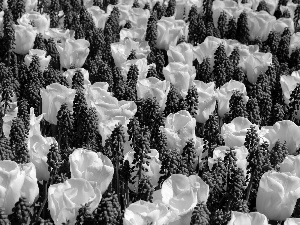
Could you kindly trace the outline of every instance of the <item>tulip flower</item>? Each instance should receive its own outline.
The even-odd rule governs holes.
[[[242,147],[237,147],[233,150],[231,151],[235,152],[237,160],[236,161],[237,167],[242,169],[244,172],[245,178],[246,176],[247,170],[247,166],[248,162],[247,161],[248,151],[246,147],[244,146],[240,146]],[[213,158],[209,158],[208,161],[208,165],[211,170],[213,166],[219,157],[220,158],[223,160],[227,152],[229,151],[230,147],[224,146],[220,146],[216,148],[215,148],[213,152]]]
[[[256,83],[258,77],[261,73],[265,73],[270,65],[272,64],[272,55],[271,53],[267,53],[257,52],[248,56],[245,60],[242,65],[241,65],[245,72],[246,72],[248,80],[253,84]]]
[[[228,18],[233,17],[237,19],[242,12],[245,11],[247,12],[252,11],[248,6],[247,8],[247,4],[238,4],[236,1],[232,0],[225,0],[227,1],[219,0],[215,0],[212,5],[213,17],[213,21],[215,26],[217,27],[218,19],[222,11],[226,13],[228,17]]]
[[[12,214],[12,209],[21,196],[26,198],[30,205],[32,204],[39,193],[39,190],[36,177],[36,168],[32,163],[28,163],[23,165],[18,165],[15,161],[5,160],[0,162],[0,207],[4,208],[4,212],[7,214]]]
[[[93,0],[83,0],[83,4],[87,9],[93,6],[94,2]]]
[[[28,138],[29,138],[34,135],[39,135],[41,134],[40,127],[40,123],[43,118],[45,113],[43,113],[37,117],[35,116],[34,109],[32,106],[30,109],[30,119],[29,123],[30,121],[29,133]]]
[[[228,223],[227,225],[264,225],[268,225],[268,220],[266,216],[258,212],[245,213],[234,211],[232,211],[231,219]]]
[[[130,118],[136,113],[137,109],[137,108],[136,104],[132,101],[118,101],[118,99],[114,97],[110,93],[103,89],[98,86],[98,88],[95,84],[88,88],[89,89],[87,97],[88,104],[96,108],[99,118],[99,122],[104,122],[104,120],[108,120],[116,116],[124,116],[129,119]]]
[[[220,39],[212,36],[208,36],[201,44],[199,44],[193,48],[194,56],[198,61],[200,63],[202,63],[204,58],[209,58],[212,70],[214,66],[214,55],[216,50],[222,42],[223,46],[224,45],[227,57],[228,55],[229,57],[232,51],[233,51],[235,47],[239,47],[240,61],[238,66],[241,66],[245,71],[245,61],[252,55],[256,55],[259,51],[259,47],[256,45],[250,45],[248,46],[240,43],[236,40],[232,40]],[[218,1],[220,0],[215,0],[214,3]]]
[[[243,117],[236,117],[228,124],[223,124],[222,128],[221,129],[221,135],[223,136],[225,143],[226,146],[233,147],[241,147],[244,145],[247,132],[251,125],[252,126],[254,125],[247,119]],[[259,129],[257,125],[256,127],[257,131]]]
[[[3,132],[5,136],[5,137],[9,139],[9,136],[12,123],[12,120],[17,117],[18,109],[18,107],[13,107],[15,108],[12,108],[9,112],[4,115],[3,120]]]
[[[151,149],[151,152],[146,155],[149,156],[149,159],[145,160],[149,163],[143,163],[143,167],[148,171],[142,171],[142,175],[143,174],[150,178],[150,181],[154,188],[158,185],[158,182],[161,175],[160,173],[161,163],[159,159],[159,154],[157,150],[155,149]],[[135,166],[134,165],[133,163],[135,151],[131,150],[125,155],[124,156],[124,161],[127,160],[129,161],[131,167]],[[138,178],[136,175],[138,171],[138,170],[137,166],[136,168],[131,174],[132,177],[136,177],[133,184],[129,183],[129,188],[134,191],[134,186],[137,187],[138,185]]]
[[[186,143],[189,139],[193,139],[194,140],[196,139],[195,130],[196,122],[195,118],[192,117],[189,112],[185,110],[182,110],[174,114],[170,114],[166,119],[165,126],[160,128],[165,132],[167,138],[168,148],[171,149],[178,149],[182,152],[183,149]]]
[[[218,104],[218,114],[220,117],[224,117],[225,114],[229,112],[230,108],[229,107],[229,102],[231,97],[233,93],[233,91],[240,91],[243,95],[244,103],[246,104],[248,100],[246,89],[245,85],[242,83],[234,80],[230,80],[230,81],[226,83],[221,87],[217,89],[216,93]]]
[[[106,12],[110,15],[113,10],[114,7],[117,7],[119,10],[119,18],[118,16],[119,25],[124,25],[129,18],[129,12],[131,8],[131,6],[127,4],[123,4],[111,5],[112,4],[108,5]]]
[[[25,10],[28,14],[28,12],[36,11],[38,3],[38,0],[25,0]]]
[[[145,41],[146,28],[130,28],[132,29],[123,28],[120,32],[120,40],[122,41],[128,38],[139,42]]]
[[[32,61],[32,57],[35,55],[37,55],[39,59],[40,64],[40,68],[39,68],[41,72],[44,72],[47,68],[51,59],[51,57],[50,55],[46,57],[46,51],[38,49],[31,49],[30,51],[29,49],[29,54],[25,56],[25,64],[29,67]]]
[[[299,47],[300,47],[300,33],[298,32],[296,33],[292,33],[291,39],[290,41],[289,52],[289,56],[292,52],[292,51]]]
[[[89,72],[83,68],[79,68],[75,69],[68,69],[65,73],[64,71],[63,75],[65,78],[66,76],[69,86],[72,86],[72,82],[73,76],[74,76],[76,71],[78,70],[83,74],[84,80],[84,85],[85,87],[91,84],[89,80]]]
[[[191,67],[193,62],[193,47],[192,45],[188,43],[183,42],[176,46],[169,46],[169,50],[167,51],[168,59],[169,62],[181,62],[185,64],[188,64],[190,68]]]
[[[288,155],[280,165],[280,172],[288,172],[300,178],[300,155],[295,156],[293,155]]]
[[[279,1],[280,0],[264,0],[269,10],[271,16],[272,15],[273,15],[275,11],[277,8]],[[257,7],[259,6],[260,1],[259,1],[253,0],[255,1],[250,1],[252,4],[251,8],[255,11],[257,11]]]
[[[296,225],[300,224],[300,218],[287,218],[284,223],[284,225]]]
[[[286,105],[288,105],[290,101],[289,102],[290,96],[292,92],[296,87],[299,82],[300,84],[300,71],[295,71],[290,75],[283,75],[280,77],[280,81],[281,87],[283,93],[283,97]]]
[[[54,28],[50,28],[46,31],[45,32],[45,38],[50,39],[48,38],[53,38],[56,43],[65,43],[67,39],[74,39],[75,35],[75,32],[72,30],[66,29]]]
[[[0,14],[0,31],[3,32],[3,28],[4,24],[3,26],[4,11],[1,11]]]
[[[82,178],[71,178],[62,183],[55,184],[50,186],[48,190],[48,208],[55,225],[60,225],[67,222],[69,219],[70,224],[74,225],[76,221],[76,217],[78,214],[78,210],[84,205],[88,203],[91,211],[94,211],[100,202],[102,197],[101,192],[96,188],[94,189],[90,182]]]
[[[291,18],[294,18],[295,12],[298,4],[297,4],[292,1],[288,1],[286,5],[280,5],[279,10],[280,8],[281,13],[282,13],[287,10],[289,11]]]
[[[256,200],[256,205],[257,211],[265,215],[268,219],[272,220],[276,220],[283,221],[292,215],[297,200],[300,196],[300,178],[295,176],[289,173],[282,173],[271,171],[265,173],[262,177],[260,181],[257,195]]]
[[[63,103],[67,103],[71,111],[73,106],[73,101],[75,97],[75,90],[71,89],[68,88],[62,85],[57,83],[53,83],[53,84],[47,86],[46,89],[41,89],[40,93],[42,100],[42,112],[45,113],[44,118],[46,120],[50,123],[57,125],[57,114],[60,109],[60,108]]]
[[[71,176],[73,178],[83,178],[88,181],[94,184],[100,188],[102,195],[106,191],[109,185],[112,180],[114,172],[114,167],[110,159],[106,156],[101,153],[96,153],[92,151],[80,148],[73,151],[73,152],[69,157]]]
[[[128,19],[130,20],[133,27],[142,28],[147,28],[147,23],[150,16],[150,12],[149,10],[145,10],[141,8],[131,8],[129,11]]]
[[[71,39],[67,39],[65,43],[58,43],[57,45],[57,49],[60,55],[60,60],[61,66],[68,69],[73,65],[78,68],[82,67],[89,53],[89,46],[90,46],[89,42],[83,39],[76,39],[78,40]]]
[[[196,120],[200,123],[204,123],[208,120],[210,115],[212,115],[213,111],[215,110],[216,102],[215,84],[214,82],[206,83],[203,82],[198,80],[194,80],[193,83],[195,86],[197,90],[198,96],[198,110],[196,115],[195,116]]]
[[[125,61],[121,66],[122,71],[122,75],[125,81],[126,79],[127,81],[127,75],[130,69],[130,67],[133,63],[134,64],[137,66],[139,74],[138,77],[139,80],[144,79],[146,79],[148,70],[149,69],[149,65],[147,63],[147,59],[145,58],[140,58],[142,59],[137,59]]]
[[[187,27],[186,23],[182,20],[175,20],[175,19],[174,15],[173,17],[163,17],[158,21],[157,26],[157,31],[158,35],[157,36],[156,47],[160,49],[163,49],[168,50],[170,46],[176,46],[178,39],[181,35],[183,35],[187,34]]]
[[[124,150],[123,155],[124,155],[132,149],[130,145],[131,144],[131,140],[129,143],[129,136],[127,132],[127,126],[130,121],[126,116],[117,116],[113,117],[108,120],[104,120],[99,123],[98,129],[100,134],[101,134],[102,140],[102,144],[104,147],[106,139],[112,134],[112,132],[118,124],[119,124],[123,125],[125,136]]]
[[[151,98],[155,97],[157,101],[159,104],[161,110],[164,110],[167,99],[167,96],[169,92],[170,88],[170,82],[165,80],[163,81],[153,77],[152,77],[147,78],[142,80],[138,80],[136,85],[137,89],[137,94],[138,98],[145,98],[145,99],[149,97]]]
[[[109,13],[105,13],[99,6],[92,6],[88,8],[87,9],[87,10],[91,15],[95,24],[96,28],[99,28],[104,29],[105,25],[106,22],[110,14]]]
[[[248,28],[249,27],[250,40],[255,40],[255,38],[259,37],[263,40],[261,41],[266,41],[270,32],[272,28],[272,26],[275,22],[276,21],[276,17],[275,16],[271,16],[268,12],[264,11],[257,12],[253,11],[251,11],[247,13]]]
[[[15,25],[14,23],[13,27],[15,31],[15,47],[14,52],[18,54],[24,55],[29,53],[29,50],[33,48],[35,39],[37,33],[36,29],[35,29],[30,25],[22,26],[24,25]]]
[[[141,200],[130,204],[128,208],[126,208],[123,221],[124,225],[139,225],[143,224],[162,225],[168,224],[172,220],[172,216],[174,216],[171,211],[168,210],[167,206],[161,203],[154,203],[146,202]]]
[[[272,25],[272,26],[271,30],[274,31],[278,32],[278,33],[282,34],[285,28],[288,27],[292,34],[294,33],[294,22],[292,18],[279,18],[279,19],[275,21]]]
[[[37,32],[43,34],[49,29],[50,25],[50,19],[49,15],[45,14],[40,14],[40,13],[35,11],[31,11],[31,12],[23,14],[21,18],[17,19],[19,24],[24,26],[31,25],[37,29]]]
[[[180,62],[172,62],[168,64],[168,66],[163,68],[163,73],[165,77],[165,79],[175,86],[184,98],[187,94],[187,92],[195,78],[196,74],[194,68],[195,67],[190,67],[186,64],[184,64]]]
[[[161,202],[165,204],[178,216],[179,216],[179,220],[184,219],[188,220],[186,222],[190,222],[191,217],[185,218],[186,215],[191,213],[196,204],[200,202],[206,202],[208,197],[209,191],[209,187],[200,177],[196,175],[192,175],[188,177],[184,175],[180,174],[173,174],[166,180],[164,182],[161,189],[153,193],[153,200],[155,204]],[[183,223],[188,224],[190,223]]]
[[[263,127],[262,129],[264,138],[268,140],[270,144],[269,149],[273,148],[275,144],[278,140],[282,142],[286,142],[286,145],[290,154],[294,154],[299,147],[300,145],[299,134],[300,136],[300,127],[295,124],[294,122],[288,120],[285,120],[277,122],[272,126],[268,127]]]
[[[148,44],[144,42],[142,43],[136,42],[129,38],[127,38],[122,41],[116,43],[112,43],[111,46],[112,55],[114,59],[116,66],[121,67],[126,61],[132,50],[136,51],[136,57],[139,59],[146,58],[147,56],[150,52],[150,48]]]
[[[176,8],[174,16],[175,16],[176,20],[183,20],[184,18],[184,16],[189,15],[189,13],[193,5],[195,5],[197,8],[198,12],[202,12],[201,11],[203,8],[203,1],[193,0],[176,0]]]
[[[47,154],[48,154],[52,144],[56,143],[56,140],[52,137],[44,137],[40,134],[37,134],[32,136],[27,140],[28,142],[28,146],[30,158],[30,160],[34,165],[36,169],[36,177],[39,181],[43,180],[48,181],[50,177],[50,173],[48,170],[48,166],[47,159],[48,161]]]

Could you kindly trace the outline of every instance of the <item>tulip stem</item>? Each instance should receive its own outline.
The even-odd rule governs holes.
[[[129,194],[128,181],[126,181],[125,186],[125,193],[126,199],[125,197],[126,201],[126,205],[125,203],[126,209],[129,205]]]
[[[254,176],[252,173],[251,176],[247,189],[246,197],[246,201],[248,202],[250,194],[252,188],[253,178],[254,180]]]
[[[221,128],[223,124],[223,121],[222,117],[219,116],[219,133],[221,133]]]
[[[116,157],[116,175],[117,185],[116,183],[117,188],[117,192],[119,203],[121,203],[120,192],[120,188],[119,184],[120,186],[119,179],[119,155]],[[117,153],[118,155],[120,151],[120,142],[118,142],[118,153]]]
[[[57,125],[51,124],[51,133],[52,137],[56,137],[57,135]]]
[[[46,182],[46,186],[44,183],[44,189],[45,197],[40,209],[39,210],[38,214],[37,215],[37,219],[36,217],[37,221],[39,219],[45,205],[47,201],[47,189],[49,180]]]

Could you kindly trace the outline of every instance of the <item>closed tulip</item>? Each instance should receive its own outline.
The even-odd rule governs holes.
[[[168,210],[167,206],[161,203],[154,203],[146,202],[141,200],[130,204],[128,208],[126,208],[124,215],[123,221],[124,225],[140,225],[144,224],[161,225],[169,224],[169,223],[174,215]]]
[[[284,121],[280,121],[276,122],[273,126],[268,127],[264,127],[261,129],[263,132],[263,136],[268,140],[270,144],[269,148],[272,148],[279,139],[282,142],[286,142],[286,145],[290,154],[294,154],[299,147],[300,145],[299,134],[300,136],[300,127],[295,124],[294,122],[287,120],[282,120]]]
[[[138,59],[142,59],[147,57],[147,56],[150,52],[150,48],[147,42],[140,42],[132,40],[134,38],[125,38],[125,39],[119,42],[113,43],[111,45],[112,56],[113,56],[115,63],[118,67],[121,67],[127,60],[127,59],[133,49],[136,53],[137,60]]]
[[[216,103],[216,99],[215,84],[214,82],[206,83],[202,82],[204,81],[194,80],[193,83],[195,86],[197,90],[198,96],[198,110],[196,115],[195,116],[197,122],[201,123],[205,123],[208,119],[215,109]]]
[[[86,87],[91,84],[89,80],[89,72],[83,68],[78,68],[76,69],[69,69],[65,72],[63,74],[64,78],[65,76],[68,82],[69,86],[72,86],[72,83],[73,77],[78,69],[82,74],[84,78],[84,86]]]
[[[187,34],[187,24],[182,20],[175,20],[174,16],[170,17],[163,17],[158,21],[157,26],[157,36],[156,47],[160,49],[163,49],[168,50],[170,46],[170,45],[175,46],[176,46],[178,40],[181,35],[183,35]]]
[[[17,117],[18,109],[18,107],[15,107],[13,108],[8,112],[4,115],[3,120],[3,132],[5,136],[5,137],[9,139],[9,136],[12,123],[12,120]]]
[[[71,176],[73,178],[83,178],[93,184],[93,183],[100,188],[102,195],[106,191],[108,187],[112,180],[114,172],[114,167],[110,159],[106,156],[101,153],[96,153],[92,151],[80,148],[73,151],[73,153],[69,157]]]
[[[282,34],[285,28],[289,28],[289,29],[293,35],[294,31],[294,22],[292,18],[279,18],[279,19],[275,21],[272,25],[272,31],[275,31],[281,34]]]
[[[0,207],[4,208],[6,214],[12,214],[12,209],[21,196],[26,198],[30,205],[32,204],[39,193],[39,190],[37,182],[36,174],[36,170],[35,166],[31,163],[24,164],[22,166],[13,161],[7,160],[3,160],[5,161],[0,161]]]
[[[73,30],[57,28],[49,28],[46,32],[45,30],[45,35],[44,35],[46,39],[53,38],[56,43],[66,43],[64,42],[68,39],[74,39],[75,35],[75,32]]]
[[[130,28],[132,29],[123,28],[120,32],[120,40],[122,41],[126,39],[127,38],[140,42],[146,41],[145,40],[146,28]]]
[[[261,73],[265,73],[270,65],[272,64],[272,54],[270,53],[257,52],[248,56],[245,60],[242,65],[241,65],[245,72],[246,72],[248,80],[253,84],[256,83],[258,77]]]
[[[259,37],[263,40],[261,41],[266,41],[270,32],[272,28],[272,25],[276,22],[276,18],[275,16],[271,16],[268,12],[264,11],[257,12],[253,11],[251,11],[247,13],[248,28],[249,27],[250,40],[255,40],[255,38]]]
[[[15,47],[14,52],[18,54],[24,55],[29,53],[29,50],[33,48],[35,39],[37,33],[36,29],[35,29],[30,25],[22,26],[24,25],[13,25],[15,32]]]
[[[280,172],[288,172],[300,178],[300,155],[295,156],[293,155],[288,155],[280,165]]]
[[[220,117],[224,117],[225,114],[230,110],[229,106],[229,102],[232,95],[235,90],[240,91],[243,95],[243,99],[245,104],[247,103],[248,99],[245,85],[242,83],[234,80],[230,80],[230,81],[226,83],[221,87],[216,90],[216,94],[218,103],[218,114]]]
[[[142,80],[138,80],[136,85],[138,98],[145,98],[151,97],[151,98],[155,97],[159,105],[161,110],[164,110],[167,99],[167,96],[169,92],[170,88],[170,82],[166,80],[162,81],[154,77],[150,77]]]
[[[154,188],[158,185],[159,177],[160,179],[161,173],[160,175],[161,162],[159,159],[159,154],[157,150],[155,149],[151,149],[151,152],[146,155],[150,158],[143,163],[143,167],[148,171],[142,171],[142,175],[143,174],[150,178],[150,181]],[[135,169],[132,171],[131,176],[136,178],[133,180],[133,184],[129,183],[129,187],[132,191],[134,190],[134,186],[138,187],[138,177],[136,176],[138,171],[138,167],[136,167],[133,163],[135,151],[131,150],[125,155],[124,156],[124,161],[127,160],[129,161],[131,167],[135,166]]]
[[[76,221],[76,216],[78,215],[78,211],[84,204],[90,203],[90,207],[91,211],[94,211],[100,202],[102,197],[101,193],[99,189],[93,187],[90,182],[82,178],[71,178],[62,183],[51,185],[48,189],[48,208],[55,225],[60,225],[63,223],[67,223],[68,219],[70,225],[74,225]]]
[[[84,39],[76,39],[78,40],[72,39],[68,39],[63,43],[58,43],[57,45],[57,49],[60,55],[60,60],[61,66],[67,69],[69,69],[72,65],[78,68],[82,67],[88,55],[90,50],[89,49],[90,43]]]
[[[176,46],[169,46],[169,50],[167,51],[168,59],[169,62],[181,62],[185,64],[188,64],[190,68],[191,67],[193,62],[193,47],[192,45],[188,43],[183,42]]]
[[[31,12],[23,14],[21,18],[18,19],[18,23],[25,26],[27,25],[31,25],[37,29],[37,32],[43,34],[49,29],[50,25],[50,19],[49,15],[45,14],[40,14],[40,13],[35,11],[31,11]]]
[[[245,213],[234,211],[232,211],[231,219],[228,223],[227,225],[268,225],[268,220],[266,216],[258,212]]]
[[[299,82],[300,84],[300,71],[295,71],[290,75],[282,75],[280,78],[280,82],[283,95],[284,100],[286,105],[288,105],[290,102],[290,96],[292,92],[296,87]]]
[[[51,59],[51,57],[50,55],[46,57],[46,51],[38,49],[31,49],[30,51],[29,49],[29,54],[25,56],[25,64],[29,67],[32,61],[32,57],[35,55],[38,56],[40,64],[40,68],[39,68],[41,72],[44,72],[47,68]]]
[[[178,149],[182,151],[188,140],[191,139],[196,140],[195,130],[196,124],[196,119],[191,116],[189,112],[185,110],[182,110],[174,114],[170,114],[166,119],[165,126],[160,128],[165,132],[167,138],[168,148],[173,149]]]
[[[300,218],[287,218],[284,223],[284,225],[299,225],[300,223]]]
[[[194,80],[196,75],[194,67],[189,67],[189,65],[181,62],[171,62],[167,66],[163,68],[163,73],[165,77],[165,79],[175,86],[180,93],[181,93],[182,97],[186,97],[188,90],[192,84]]]
[[[221,129],[221,135],[223,136],[225,143],[226,146],[233,147],[241,147],[244,145],[247,132],[251,125],[252,127],[253,125],[247,118],[241,117],[236,117],[228,124],[223,124],[223,125]],[[256,126],[256,129],[259,130],[258,126]]]
[[[36,177],[39,181],[44,180],[46,181],[49,180],[50,174],[48,170],[48,166],[47,159],[48,161],[47,155],[52,144],[56,143],[56,140],[52,137],[44,137],[40,134],[37,134],[30,137],[27,142],[28,144],[29,153],[30,157],[30,160],[34,165],[37,171],[36,172]]]
[[[273,171],[265,172],[260,181],[257,195],[256,200],[256,205],[257,211],[265,215],[270,220],[276,220],[283,221],[287,218],[289,218],[292,214],[297,200],[300,196],[300,178],[293,175],[289,173],[281,173]]]
[[[40,123],[43,118],[44,114],[45,113],[43,113],[37,117],[35,116],[34,109],[32,106],[30,109],[30,125],[29,134],[28,138],[29,138],[34,135],[39,135],[41,134],[40,127]]]
[[[180,174],[173,174],[166,180],[164,182],[161,189],[157,191],[155,191],[153,195],[153,200],[155,204],[161,202],[167,205],[178,217],[174,222],[183,221],[186,222],[181,224],[189,224],[191,219],[191,213],[196,204],[202,202],[206,202],[208,197],[209,191],[209,187],[200,177],[196,175],[192,175],[188,177],[184,175]],[[173,224],[178,224],[177,222]]]
[[[95,24],[96,28],[99,28],[104,29],[105,25],[106,22],[110,14],[109,13],[105,13],[99,6],[92,6],[88,8],[87,9],[87,10],[91,15]]]
[[[112,133],[112,132],[117,125],[120,124],[123,126],[123,130],[125,134],[125,141],[123,155],[124,155],[132,149],[130,145],[131,144],[131,140],[129,143],[129,136],[127,132],[127,126],[130,121],[126,116],[116,116],[112,118],[111,118],[108,120],[104,120],[99,123],[98,129],[100,134],[101,134],[102,140],[102,145],[104,146],[107,139]]]
[[[46,89],[41,89],[40,93],[42,100],[42,112],[45,113],[44,118],[48,122],[56,125],[57,123],[57,114],[62,104],[67,103],[71,111],[73,106],[73,101],[75,97],[75,93],[76,91],[72,89],[70,89],[62,85],[57,83],[53,83],[53,84],[47,86]]]
[[[124,78],[124,80],[127,80],[127,75],[130,69],[130,67],[133,63],[134,64],[137,66],[139,74],[138,75],[138,79],[146,79],[148,70],[149,69],[149,65],[147,63],[147,59],[145,58],[141,58],[139,59],[129,60],[124,62],[121,66],[122,71],[122,75]]]

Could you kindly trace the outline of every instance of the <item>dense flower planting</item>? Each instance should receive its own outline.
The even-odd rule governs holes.
[[[0,225],[234,225],[300,225],[300,26],[300,0],[33,0],[1,0],[0,6]]]

